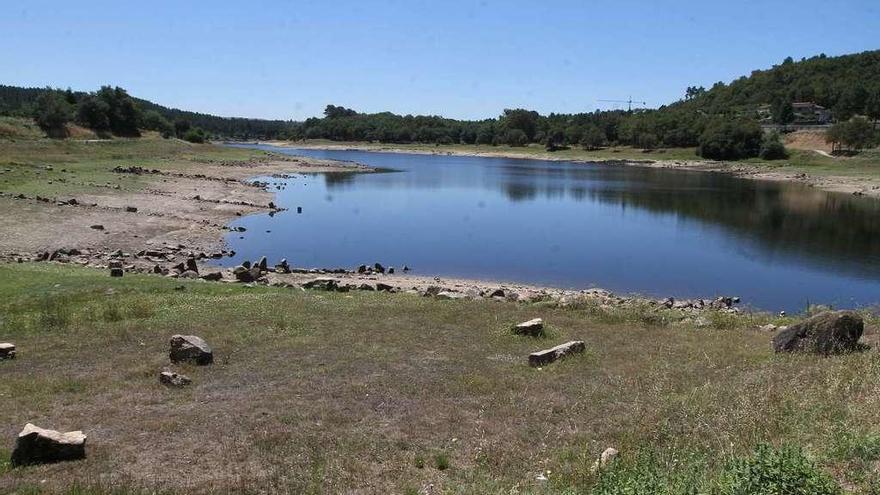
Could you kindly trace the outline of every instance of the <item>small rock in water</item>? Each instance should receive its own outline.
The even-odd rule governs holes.
[[[543,335],[544,329],[543,320],[539,317],[534,319],[514,325],[513,332],[516,334],[521,335],[538,336]]]
[[[195,336],[173,335],[170,340],[170,351],[169,355],[170,359],[173,363],[184,362],[192,362],[198,365],[205,365],[213,363],[213,353],[211,348],[202,338]]]
[[[188,385],[191,383],[191,379],[184,375],[173,372],[167,371],[161,371],[159,378],[160,383],[171,386],[176,387],[180,387]]]
[[[86,436],[80,431],[62,433],[52,430],[42,429],[28,422],[18,436],[11,457],[11,461],[14,466],[57,462],[82,459],[86,457],[85,450]]]
[[[14,359],[16,356],[16,346],[11,343],[0,343],[0,360],[7,359]]]

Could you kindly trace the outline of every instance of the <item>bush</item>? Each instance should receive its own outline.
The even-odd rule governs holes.
[[[767,445],[760,445],[751,457],[732,462],[722,474],[716,493],[720,495],[765,495],[788,494],[833,495],[842,493],[841,489],[831,476],[817,468],[815,464],[807,458],[801,449],[793,446],[787,446],[776,449]]]
[[[769,160],[786,159],[789,155],[778,133],[774,132],[764,136],[759,154],[762,159]]]
[[[37,99],[36,106],[34,113],[34,119],[38,126],[51,137],[62,138],[67,136],[66,124],[71,120],[73,112],[72,106],[66,100],[60,92],[49,90],[44,93]]]
[[[741,120],[737,121],[723,120],[716,120],[708,125],[700,137],[697,154],[704,158],[723,160],[733,160],[758,156],[763,139],[763,133],[759,125],[755,121]]]
[[[207,137],[202,129],[198,128],[192,128],[187,131],[183,138],[185,140],[189,142],[198,144],[205,143],[207,139]]]

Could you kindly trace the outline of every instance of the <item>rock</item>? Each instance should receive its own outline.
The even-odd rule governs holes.
[[[337,289],[338,285],[337,280],[330,278],[320,277],[304,283],[303,282],[302,287],[306,289],[311,289],[331,291]]]
[[[185,265],[185,271],[190,271],[194,272],[198,275],[198,267],[197,262],[195,258],[190,257],[186,260]]]
[[[373,269],[378,273],[385,273],[385,268],[378,262],[374,264]]]
[[[612,448],[607,448],[594,463],[591,469],[592,473],[606,468],[615,460],[619,453],[618,449]]]
[[[759,326],[758,329],[764,331],[769,332],[773,332],[777,330],[778,328],[776,325],[767,323],[769,324]]]
[[[291,270],[288,261],[285,259],[281,259],[281,260],[275,267],[275,269],[276,273],[280,273],[285,274],[291,273]]]
[[[104,226],[99,224],[94,224],[96,225],[91,225],[90,228],[95,230],[99,230],[103,231],[104,230]]]
[[[247,261],[242,262],[242,266],[248,269],[250,269],[252,265],[251,266],[251,262],[246,260]]]
[[[387,270],[387,274],[394,274],[395,272],[395,268],[393,267],[389,267]]]
[[[0,360],[9,359],[14,359],[16,356],[16,348],[14,344],[10,343],[0,343]]]
[[[535,337],[543,335],[544,331],[543,320],[540,318],[536,318],[531,320],[517,324],[513,328],[513,333],[520,335],[527,335]]]
[[[859,350],[861,346],[858,341],[864,331],[864,322],[860,315],[851,311],[826,311],[785,329],[773,337],[773,347],[775,352],[806,352],[826,355],[849,352]]]
[[[441,287],[437,286],[428,286],[423,292],[424,297],[435,296],[442,292],[443,290]]]
[[[245,283],[249,283],[255,281],[259,276],[259,269],[255,267],[245,267],[244,265],[240,265],[233,269],[233,274],[237,281]]]
[[[491,292],[488,297],[493,298],[495,297],[499,297],[504,298],[506,295],[505,290],[502,288],[498,288]]]
[[[268,263],[267,258],[264,256],[260,258],[260,259],[256,264],[256,265],[262,273],[263,272],[267,271],[268,267]]]
[[[559,345],[552,348],[536,352],[529,355],[529,365],[534,367],[539,366],[543,366],[551,363],[570,354],[577,353],[581,353],[585,351],[585,343],[582,341],[572,341]]]
[[[375,289],[378,291],[384,291],[389,292],[393,291],[394,287],[388,284],[383,283],[379,281],[376,285]]]
[[[173,372],[167,371],[161,371],[159,378],[160,383],[171,386],[176,387],[180,387],[188,385],[191,383],[191,379],[184,375]]]
[[[173,363],[184,362],[191,362],[200,365],[205,365],[213,363],[213,355],[212,350],[204,340],[197,336],[173,335],[170,340],[170,359]]]
[[[133,213],[138,211],[138,208],[133,206],[126,206],[125,209],[126,213],[127,212]]]
[[[42,429],[29,422],[19,434],[11,458],[12,464],[16,466],[34,464],[49,463],[82,459],[86,457],[85,448],[86,436],[80,431],[61,433],[57,431]]]
[[[123,277],[125,271],[121,268],[111,268],[110,271],[110,276],[113,277]]]
[[[123,262],[120,260],[110,260],[108,264],[108,268],[112,269],[119,268],[119,269],[123,268]]]
[[[201,276],[201,279],[208,281],[219,281],[223,279],[223,275],[222,272],[212,272]]]
[[[363,265],[358,266],[357,270],[357,273],[362,274],[367,272],[367,266],[362,264]]]
[[[179,278],[196,279],[200,278],[198,273],[194,271],[190,270],[187,270],[179,274]]]
[[[375,291],[376,287],[368,283],[363,283],[358,286],[359,291],[360,290],[369,291]]]
[[[402,269],[405,273],[406,272],[410,271],[410,268],[406,265],[404,265]]]
[[[163,268],[158,264],[157,264],[153,266],[152,273],[157,274],[163,274],[164,272]]]

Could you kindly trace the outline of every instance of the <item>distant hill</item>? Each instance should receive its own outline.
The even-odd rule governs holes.
[[[201,128],[218,138],[245,139],[281,139],[289,137],[296,123],[292,121],[272,120],[231,117],[223,117],[171,108],[143,99],[134,97],[134,99],[142,111],[156,111],[172,123],[178,120],[187,120],[192,126]],[[36,99],[48,89],[44,88],[28,88],[0,85],[0,115],[9,116],[31,117]],[[88,94],[84,92],[67,90],[68,100],[78,101]]]

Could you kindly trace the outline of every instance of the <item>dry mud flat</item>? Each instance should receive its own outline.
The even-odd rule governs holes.
[[[292,158],[259,161],[203,164],[198,172],[165,170],[161,171],[120,165],[113,170],[119,174],[148,177],[149,185],[138,192],[122,191],[107,186],[105,195],[95,193],[47,198],[13,193],[0,193],[0,229],[4,234],[0,239],[0,254],[6,258],[32,257],[37,253],[71,248],[82,251],[125,251],[138,252],[152,246],[183,245],[196,252],[210,252],[220,250],[227,223],[236,217],[274,210],[274,195],[265,185],[248,181],[254,177],[285,177],[291,174],[339,172],[371,172],[370,168],[354,164],[308,159]]]

